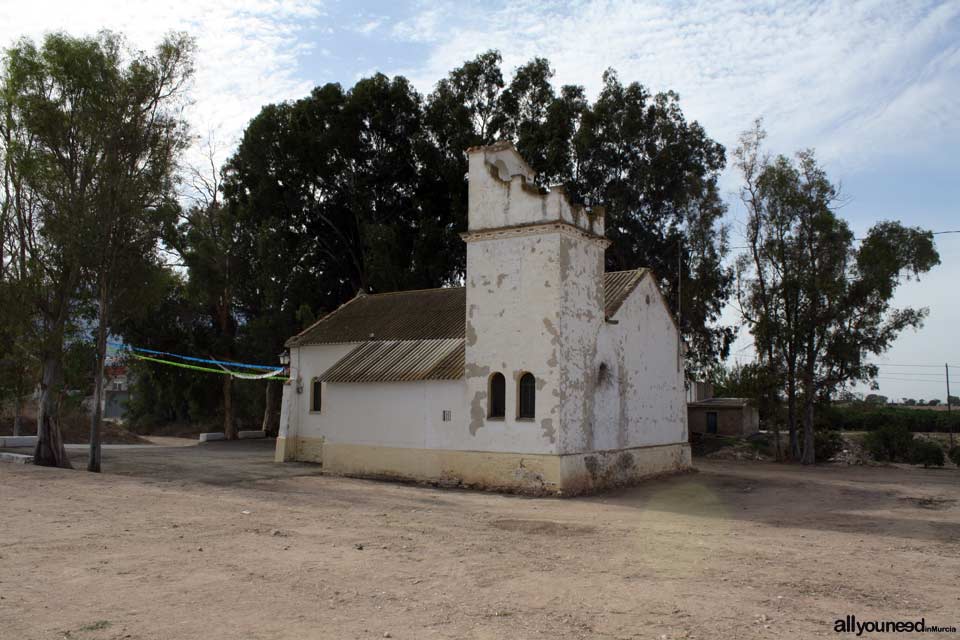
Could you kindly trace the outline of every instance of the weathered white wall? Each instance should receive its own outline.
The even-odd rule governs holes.
[[[600,211],[588,214],[583,207],[570,205],[562,187],[552,187],[548,193],[542,195],[534,182],[535,174],[512,147],[495,146],[471,149],[469,157],[469,175],[468,230],[473,231],[560,221],[569,223],[601,237],[604,233],[604,218]]]
[[[593,387],[592,401],[593,449],[604,450],[687,442],[687,414],[683,370],[678,361],[676,329],[650,275],[646,275],[615,315],[618,324],[605,323],[600,335],[596,363],[588,381]],[[603,381],[599,380],[600,363],[608,365]]]
[[[560,410],[559,343],[555,322],[560,296],[558,259],[561,236],[555,232],[541,233],[524,232],[496,238],[468,240],[467,255],[466,301],[467,305],[465,359],[466,402],[469,410],[467,433],[478,442],[508,438],[517,451],[535,453],[555,453]],[[517,419],[519,378],[525,372],[533,373],[537,382],[535,421]],[[506,379],[505,418],[488,419],[488,380],[494,372],[501,372]]]
[[[311,345],[290,349],[290,375],[292,379],[289,388],[285,386],[283,404],[281,411],[281,437],[318,437],[304,431],[313,428],[314,424],[311,419],[310,404],[311,382],[313,378],[321,375],[331,366],[356,347],[358,343],[343,343],[345,344]],[[326,404],[326,383],[322,383],[323,400]],[[303,392],[297,393],[298,380]],[[287,410],[288,420],[285,422],[283,413]],[[285,423],[287,426],[287,435],[282,432]]]
[[[594,385],[599,338],[604,322],[604,274],[603,255],[606,243],[572,234],[565,234],[561,237],[559,257],[562,296],[555,318],[560,340],[561,413],[562,436],[559,443],[559,453],[570,453],[594,449],[592,406],[595,402]]]
[[[361,444],[394,447],[433,448],[441,447],[462,448],[457,441],[456,432],[464,433],[465,419],[463,408],[464,386],[462,381],[450,381],[331,383],[326,385],[324,406],[321,412],[309,414],[303,435],[307,437],[323,437],[328,443]],[[451,410],[452,421],[442,422],[442,410]]]

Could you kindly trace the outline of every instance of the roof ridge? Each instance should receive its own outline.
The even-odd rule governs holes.
[[[605,271],[603,275],[618,274],[632,272],[648,271],[651,267],[638,267],[631,269],[625,269],[614,271]]]
[[[353,302],[362,297],[362,296],[355,295],[354,297],[341,304],[335,309],[325,314],[307,327],[293,336],[287,339],[284,344],[285,348],[288,348],[293,341],[310,331],[339,311]]]
[[[441,286],[439,287],[416,289],[412,289],[396,291],[376,293],[372,293],[366,292],[365,297],[375,297],[422,292],[448,290],[464,289],[464,286],[450,287]]]

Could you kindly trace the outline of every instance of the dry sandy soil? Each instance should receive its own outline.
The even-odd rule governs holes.
[[[537,499],[321,476],[312,465],[271,465],[269,443],[240,442],[155,450],[105,451],[104,475],[0,463],[0,639],[122,639],[515,638],[834,638],[833,620],[852,613],[863,619],[925,620],[929,623],[960,626],[960,471],[826,466],[811,469],[762,463],[697,460],[698,473],[654,481],[636,488],[584,499]]]

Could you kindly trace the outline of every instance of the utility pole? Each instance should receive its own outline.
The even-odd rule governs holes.
[[[949,437],[950,447],[953,448],[954,444],[954,439],[953,426],[951,418],[951,401],[950,392],[949,369],[949,365],[945,363],[946,382],[947,394],[947,406]]]
[[[678,250],[678,256],[677,307],[677,328],[678,336],[677,347],[678,371],[682,370],[684,364],[683,361],[682,335],[681,331],[682,321],[682,241],[678,240],[677,246]]]

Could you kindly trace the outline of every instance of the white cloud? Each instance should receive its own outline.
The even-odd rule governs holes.
[[[535,55],[547,57],[556,68],[556,82],[583,84],[592,95],[599,89],[603,70],[614,66],[624,81],[638,80],[654,90],[672,89],[680,92],[685,114],[702,122],[714,137],[730,146],[756,116],[766,117],[772,147],[788,150],[816,145],[824,158],[853,166],[887,146],[941,140],[945,133],[960,140],[960,119],[956,118],[960,95],[956,32],[960,26],[960,1],[950,0],[937,6],[888,0],[757,3],[740,0],[694,0],[684,3],[616,0],[587,0],[570,5],[482,7],[466,11],[462,3],[431,4],[393,27],[394,38],[431,45],[431,52],[425,66],[398,71],[409,74],[421,90],[427,91],[454,66],[492,47],[501,51],[507,68],[522,64]]]
[[[379,19],[374,19],[367,21],[355,28],[356,31],[360,33],[365,35],[369,35],[380,27],[383,22]]]
[[[313,84],[297,75],[298,61],[313,46],[297,38],[302,29],[323,13],[321,6],[308,0],[166,0],[162,2],[132,2],[128,0],[70,1],[37,1],[0,3],[0,44],[7,46],[22,35],[38,39],[48,32],[62,30],[74,35],[91,35],[104,28],[124,33],[132,45],[150,51],[168,31],[186,31],[197,39],[196,74],[191,93],[194,103],[187,112],[196,134],[204,135],[210,130],[218,131],[220,161],[233,149],[249,119],[256,115],[262,105],[305,95]],[[198,151],[194,151],[187,161],[195,161]]]

